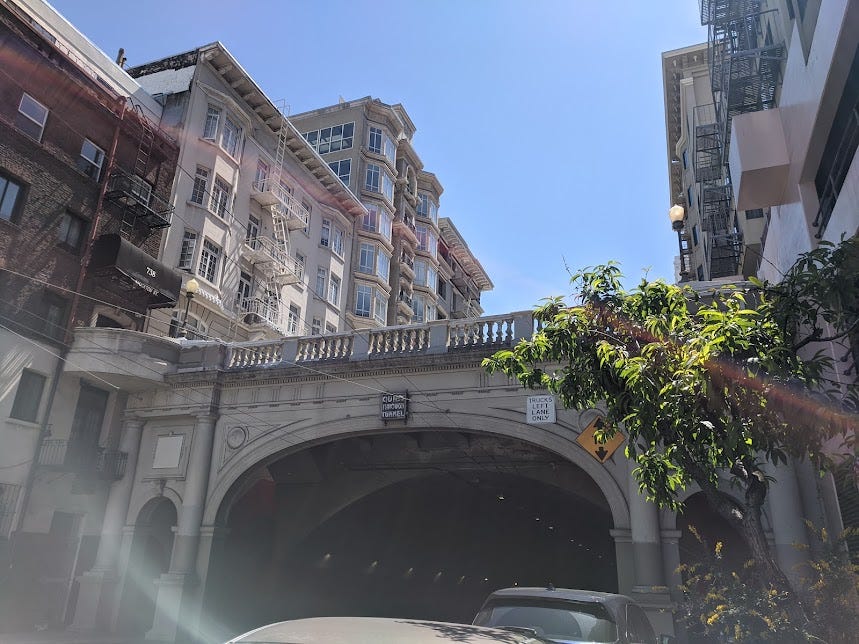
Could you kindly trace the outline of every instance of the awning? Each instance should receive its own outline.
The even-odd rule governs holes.
[[[90,263],[91,274],[117,281],[122,286],[129,291],[129,298],[142,300],[146,308],[160,308],[174,306],[178,301],[182,280],[181,275],[173,269],[159,262],[144,251],[117,234],[105,234],[98,237],[93,245]]]

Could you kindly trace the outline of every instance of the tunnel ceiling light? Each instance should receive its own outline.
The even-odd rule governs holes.
[[[497,496],[497,498],[500,502],[501,501],[505,500],[505,497],[503,493],[499,493]]]
[[[556,528],[552,525],[550,525],[549,528],[549,530],[553,530]]]
[[[535,519],[536,521],[540,521],[540,517],[535,517]]]

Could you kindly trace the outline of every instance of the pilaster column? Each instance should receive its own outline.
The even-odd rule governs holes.
[[[614,539],[616,555],[616,564],[618,580],[618,592],[622,594],[630,594],[635,583],[635,567],[631,531],[628,529],[611,529],[610,536]]]
[[[767,464],[765,472],[776,480],[770,484],[767,497],[770,513],[774,552],[778,564],[795,586],[804,574],[800,567],[808,561],[808,551],[798,549],[795,544],[808,545],[808,538],[804,521],[804,515],[794,463],[792,461],[778,467]]]
[[[201,526],[212,461],[212,452],[217,416],[212,414],[197,415],[191,443],[190,455],[185,476],[185,485],[175,533],[169,571],[156,580],[156,604],[152,627],[146,635],[147,640],[175,642],[179,634],[179,624],[185,629],[196,629],[196,624],[184,619],[184,615],[193,613],[197,595],[202,593],[195,574],[196,562],[201,531]]]
[[[135,478],[144,421],[136,417],[125,417],[119,450],[127,454],[126,467],[123,477],[112,484],[106,506],[96,560],[93,568],[78,579],[80,587],[74,618],[71,628],[77,630],[109,629],[112,625],[118,578],[118,558]]]
[[[639,492],[638,484],[632,474],[635,465],[634,461],[629,460],[629,496],[630,522],[632,533],[632,540],[635,562],[635,591],[649,592],[654,587],[665,588],[664,570],[662,555],[658,509],[655,504],[647,501],[644,495]]]

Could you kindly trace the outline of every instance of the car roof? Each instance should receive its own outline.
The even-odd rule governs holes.
[[[526,634],[469,625],[409,619],[354,617],[320,617],[286,621],[262,627],[233,639],[230,643],[253,644],[440,644],[446,642],[455,642],[467,644],[488,644],[495,642],[506,644],[538,644],[546,641]]]
[[[497,590],[490,594],[486,602],[499,598],[525,598],[554,599],[595,603],[615,606],[619,604],[634,603],[632,599],[624,595],[596,591],[560,588],[532,587],[511,587]]]

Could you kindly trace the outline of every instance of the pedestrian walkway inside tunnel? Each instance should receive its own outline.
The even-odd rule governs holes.
[[[252,474],[243,493],[235,495],[227,518],[228,536],[212,561],[205,610],[234,632],[271,621],[319,615],[395,616],[470,622],[488,592],[504,586],[549,585],[617,591],[617,575],[610,509],[598,488],[582,470],[552,454],[519,441],[451,432],[423,433],[340,440],[285,457]]]

